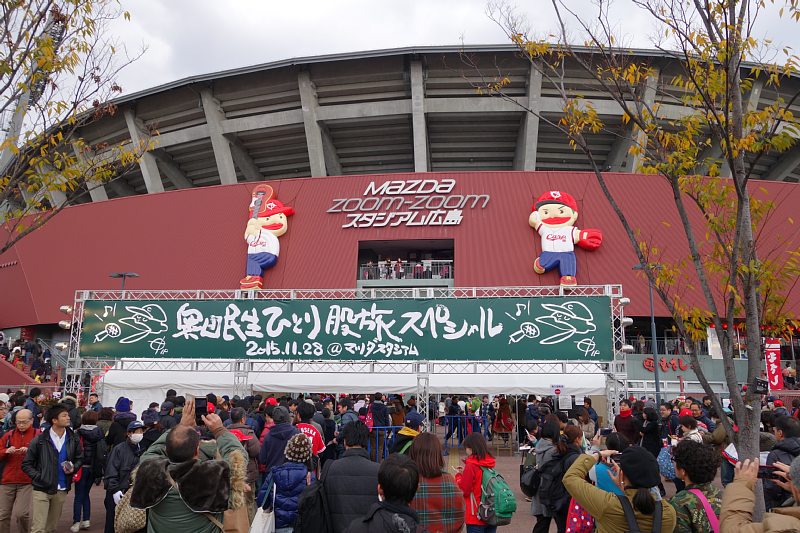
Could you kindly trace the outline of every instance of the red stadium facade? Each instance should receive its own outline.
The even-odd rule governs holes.
[[[264,273],[265,289],[307,289],[421,286],[481,287],[559,285],[558,271],[537,276],[532,264],[540,252],[540,239],[527,222],[535,199],[548,190],[565,191],[576,198],[579,216],[575,227],[601,229],[604,239],[601,247],[590,253],[576,248],[578,284],[585,285],[621,284],[631,303],[625,313],[630,316],[649,316],[647,283],[630,268],[638,262],[622,226],[603,195],[593,173],[542,171],[534,172],[460,172],[318,177],[270,181],[277,199],[295,210],[281,239],[278,264]],[[129,290],[237,289],[245,271],[247,245],[243,239],[253,182],[126,197],[67,208],[43,228],[25,238],[0,258],[0,286],[5,304],[0,308],[0,329],[54,324],[63,318],[58,307],[71,302],[77,289],[119,289],[119,280],[108,278],[110,272],[133,271],[141,276],[126,283]],[[678,262],[688,253],[668,185],[657,177],[631,174],[608,174],[609,187],[642,240],[658,248],[660,262]],[[792,183],[760,182],[753,195],[776,202],[766,229],[761,232],[759,245],[763,258],[777,256],[800,245],[800,228],[793,221],[800,198],[800,188]],[[693,288],[690,273],[677,294],[700,306],[702,298]],[[385,259],[402,260],[402,275],[388,274],[383,266]],[[796,313],[800,308],[800,297],[793,291],[786,305]],[[692,214],[701,241],[705,232],[697,212]],[[667,317],[667,311],[657,302],[656,316]]]

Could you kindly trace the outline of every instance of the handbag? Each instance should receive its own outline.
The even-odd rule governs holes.
[[[572,498],[570,501],[566,524],[566,533],[592,533],[594,530],[594,519],[588,511],[579,504]]]
[[[672,447],[668,445],[662,448],[659,453],[657,459],[660,473],[666,480],[673,480],[677,478],[677,474],[675,470],[675,466],[672,460]]]
[[[241,505],[241,507],[224,511],[223,520],[223,533],[248,533],[250,530],[250,524],[247,504]]]
[[[272,506],[267,511],[264,506],[259,507],[249,530],[249,533],[275,533],[276,527],[274,510],[275,504],[275,497],[277,490],[277,486],[273,483],[272,490],[273,494]]]
[[[702,504],[708,519],[711,530],[715,533],[719,533],[719,520],[705,495],[698,489],[690,489],[688,492],[692,493],[699,499]]]
[[[146,510],[131,507],[130,503],[131,495],[133,491],[130,489],[123,494],[115,509],[114,527],[115,533],[134,533],[147,527],[147,517]],[[131,475],[131,488],[133,485],[134,472]]]

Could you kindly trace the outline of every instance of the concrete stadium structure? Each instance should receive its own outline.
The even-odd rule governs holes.
[[[142,158],[138,169],[86,193],[77,202],[92,201],[195,187],[296,177],[406,172],[514,170],[591,170],[583,154],[572,150],[563,134],[520,106],[557,120],[563,106],[558,94],[511,44],[473,47],[425,47],[384,50],[288,60],[187,78],[117,99],[120,112],[85,127],[80,134],[93,146],[152,137],[154,147]],[[607,125],[606,130],[587,137],[606,170],[633,173],[638,163],[628,152],[634,137],[630,125],[623,125],[620,110],[576,64],[564,70],[564,87],[592,102]],[[663,120],[677,119],[688,111],[680,101],[681,89],[672,84],[681,67],[676,60],[659,51],[636,50],[636,58],[649,60],[658,72],[647,85],[645,98],[658,105]],[[797,182],[800,177],[800,146],[782,154],[768,154],[760,158],[752,174],[759,179]],[[757,81],[744,98],[750,109],[763,108],[783,95]],[[500,76],[511,79],[506,91],[510,99],[478,95],[476,85]],[[797,92],[800,81],[792,79],[781,87],[786,94]],[[57,190],[50,197],[55,204],[66,200]],[[468,66],[461,54],[467,54],[474,65]]]

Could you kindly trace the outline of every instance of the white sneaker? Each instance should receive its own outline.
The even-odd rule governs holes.
[[[89,529],[91,525],[89,520],[86,520],[82,522],[80,528],[86,530],[84,529]]]
[[[78,533],[80,529],[81,523],[79,522],[75,522],[70,528],[70,532],[73,533]]]

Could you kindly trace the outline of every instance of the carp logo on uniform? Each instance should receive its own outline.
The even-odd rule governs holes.
[[[248,245],[247,255],[246,276],[240,280],[240,289],[263,289],[263,271],[276,266],[280,250],[279,237],[285,234],[288,229],[288,217],[294,214],[294,209],[275,199],[272,186],[262,184],[255,187],[252,193],[249,209],[250,217],[245,230],[244,237]]]
[[[558,266],[561,286],[577,286],[576,272],[577,266],[574,250],[575,244],[584,249],[592,251],[600,247],[602,243],[602,233],[596,229],[581,230],[573,226],[578,217],[577,201],[570,195],[562,191],[553,190],[542,194],[536,201],[529,218],[529,224],[541,235],[541,255],[535,259],[533,269],[538,274],[542,274]]]

